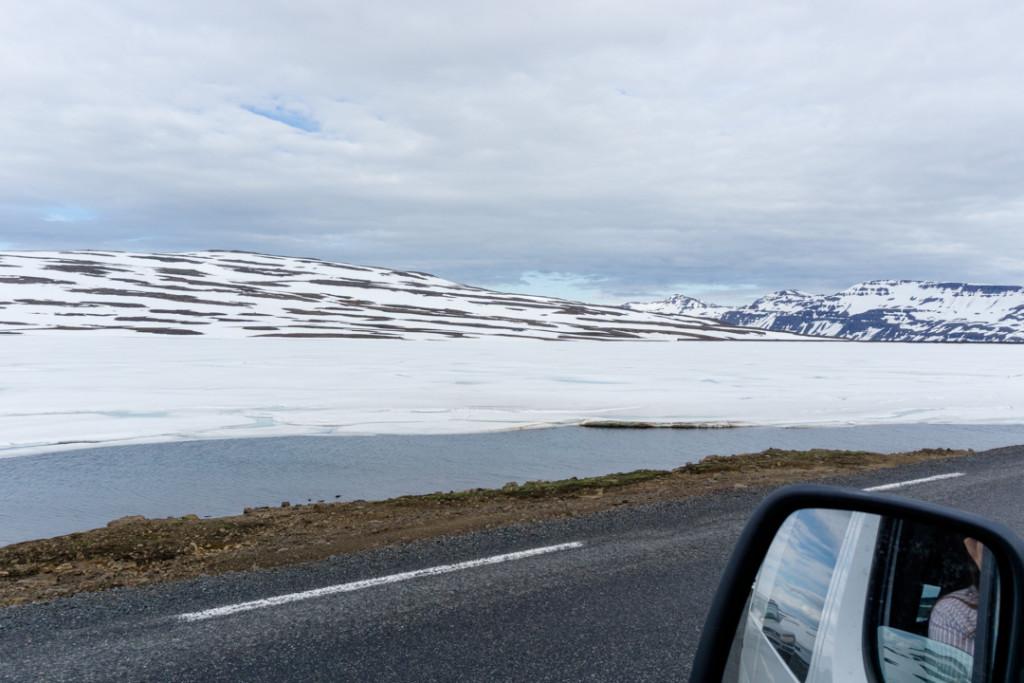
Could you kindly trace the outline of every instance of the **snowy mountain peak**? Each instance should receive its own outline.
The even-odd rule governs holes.
[[[721,309],[716,318],[731,324],[811,335],[838,337],[850,339],[887,341],[1024,342],[1024,287],[1013,286],[903,280],[876,280],[859,283],[833,295],[815,295],[795,290],[785,290],[768,295],[747,306]],[[662,302],[648,305],[646,310],[663,311]]]
[[[803,305],[808,299],[813,298],[814,295],[798,290],[792,289],[779,291],[765,296],[758,299],[750,305],[751,309],[766,311],[783,311],[792,310]]]
[[[639,302],[631,302],[624,304],[623,309],[673,315],[688,315],[716,319],[723,313],[730,310],[726,307],[707,303],[699,299],[680,294],[676,294],[666,299],[656,302],[649,303]]]
[[[147,254],[98,251],[0,252],[0,334],[37,334],[73,331],[103,334],[203,335],[217,337],[347,337],[395,339],[507,336],[538,339],[643,340],[757,339],[795,338],[787,334],[739,328],[717,321],[688,316],[670,316],[542,297],[496,292],[450,282],[429,274],[328,262],[320,260],[225,251],[209,251],[172,254]]]

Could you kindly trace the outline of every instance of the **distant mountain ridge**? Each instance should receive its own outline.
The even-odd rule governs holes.
[[[674,315],[689,315],[716,319],[732,310],[728,307],[708,303],[696,298],[681,294],[676,294],[666,299],[650,303],[630,302],[623,305],[625,309]]]
[[[680,295],[658,302],[646,304],[627,303],[626,308],[651,312],[708,316],[735,325],[810,335],[874,341],[961,342],[1024,342],[1024,287],[901,280],[877,280],[860,283],[835,294],[817,295],[795,290],[786,290],[770,294],[744,307],[722,307]]]
[[[705,318],[663,315],[543,297],[497,292],[455,283],[428,274],[327,262],[322,260],[225,251],[154,254],[96,251],[0,252],[0,335],[52,333],[198,335],[217,337],[345,337],[384,339],[428,339],[497,336],[555,340],[716,340],[801,339],[790,334],[738,327]]]

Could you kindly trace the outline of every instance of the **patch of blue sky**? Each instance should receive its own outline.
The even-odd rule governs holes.
[[[283,124],[296,129],[311,133],[320,132],[321,128],[320,123],[306,113],[294,108],[275,103],[272,107],[264,107],[243,105],[243,109],[257,115]]]
[[[43,207],[44,220],[50,222],[79,222],[95,220],[98,216],[94,210],[75,204],[67,204],[65,205]]]

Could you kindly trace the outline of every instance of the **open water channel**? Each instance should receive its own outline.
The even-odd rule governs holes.
[[[314,436],[192,441],[98,448],[0,459],[0,545],[89,529],[127,515],[158,517],[186,515],[219,516],[240,514],[245,507],[340,500],[371,499],[481,487],[501,487],[505,482],[590,476],[639,469],[671,469],[712,454],[725,455],[760,451],[770,447],[790,449],[826,448],[894,452],[929,447],[987,449],[1024,443],[1024,425],[949,425],[919,424],[820,428],[785,428],[755,427],[701,430],[556,428],[459,435]]]

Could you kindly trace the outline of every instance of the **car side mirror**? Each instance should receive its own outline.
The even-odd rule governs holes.
[[[729,560],[713,600],[693,664],[690,682],[754,683],[767,682],[877,681],[881,683],[980,683],[1021,680],[1024,653],[1024,543],[1004,525],[977,516],[931,504],[887,495],[815,485],[796,485],[774,492],[755,510]]]

